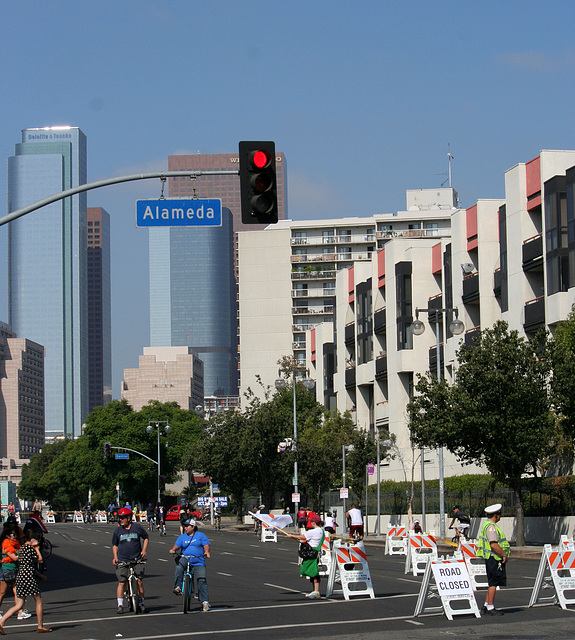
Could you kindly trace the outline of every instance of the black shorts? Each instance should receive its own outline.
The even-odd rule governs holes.
[[[498,587],[496,586],[505,587],[506,585],[506,565],[492,557],[485,560],[487,577],[489,587]]]

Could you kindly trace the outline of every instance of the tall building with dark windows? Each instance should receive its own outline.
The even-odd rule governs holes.
[[[88,265],[87,282],[88,316],[89,372],[89,413],[97,406],[105,406],[112,400],[111,333],[111,299],[110,266],[110,215],[101,207],[89,207],[87,211],[87,257]]]
[[[86,192],[53,203],[10,223],[8,231],[8,306],[9,322],[14,332],[45,347],[45,422],[47,435],[78,435],[88,410],[88,332],[87,309],[87,236]],[[13,211],[67,189],[86,183],[87,171],[87,143],[85,134],[77,127],[48,127],[22,130],[22,142],[15,145],[15,154],[8,159],[8,212]]]
[[[150,346],[155,347],[190,347],[204,363],[204,395],[237,395],[237,332],[236,291],[233,270],[233,236],[232,215],[228,208],[222,208],[222,227],[167,227],[149,228],[150,325]]]

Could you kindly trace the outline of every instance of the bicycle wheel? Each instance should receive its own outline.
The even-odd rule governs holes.
[[[191,609],[193,597],[193,585],[191,577],[189,573],[186,573],[184,577],[183,594],[183,613],[185,614]]]
[[[44,559],[48,558],[51,556],[52,552],[52,543],[47,539],[45,537],[43,542],[42,549],[42,555]]]
[[[133,574],[129,579],[129,586],[130,594],[129,598],[130,602],[130,608],[133,612],[137,614],[140,612],[139,597],[137,579]]]

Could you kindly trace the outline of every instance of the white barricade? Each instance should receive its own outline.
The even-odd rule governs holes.
[[[408,538],[408,548],[406,556],[405,571],[406,575],[411,570],[414,576],[421,575],[425,573],[427,565],[430,560],[438,560],[436,540],[434,536],[426,533],[422,534],[415,534],[411,533]]]
[[[318,564],[320,576],[329,576],[331,568],[332,562],[332,552],[330,539],[330,535],[326,531],[325,536],[320,553],[319,562]]]
[[[453,616],[472,614],[476,617],[481,617],[477,604],[465,561],[461,559],[442,559],[433,560],[427,564],[414,614],[415,618],[426,612],[443,612],[449,620],[453,620]],[[440,598],[442,607],[425,607],[427,598]],[[430,584],[433,575],[435,585]]]
[[[140,522],[147,522],[148,518],[147,517],[147,512],[144,511],[139,513],[138,516]]]
[[[53,512],[49,511],[46,516],[46,522],[49,524],[55,524],[55,516]]]
[[[463,559],[466,563],[469,575],[474,591],[488,587],[485,560],[481,557],[477,557],[477,542],[474,540],[466,540],[461,542],[459,547],[454,553],[454,559]]]
[[[407,537],[408,535],[407,528],[402,526],[388,525],[388,529],[386,537],[385,548],[384,554],[391,555],[407,555]]]
[[[530,601],[528,606],[532,607],[540,600],[553,604],[559,603],[562,609],[567,609],[568,606],[575,605],[575,550],[563,550],[561,544],[558,548],[554,548],[550,545],[545,545],[541,558],[539,567]],[[554,590],[554,594],[546,597],[540,597],[540,591],[542,589],[550,588]],[[551,576],[545,576],[548,568]]]
[[[262,520],[261,533],[261,542],[277,542],[277,529],[267,526]]]
[[[15,513],[16,522],[17,524],[21,524],[21,520],[20,513],[18,512]]]
[[[363,544],[346,544],[336,540],[332,552],[331,570],[329,575],[326,598],[330,597],[334,592],[334,586],[336,581],[340,582],[343,595],[347,601],[353,596],[363,596],[367,595],[371,598],[375,598],[365,551]]]
[[[568,550],[573,551],[575,550],[575,546],[574,539],[569,537],[565,535],[561,535],[560,541],[561,539],[560,545],[563,551],[564,550]]]
[[[95,518],[96,522],[107,523],[108,519],[107,520],[107,515],[105,511],[98,511]]]
[[[78,522],[80,523],[84,523],[84,518],[82,512],[78,511],[75,511],[74,514],[73,521],[74,523]]]

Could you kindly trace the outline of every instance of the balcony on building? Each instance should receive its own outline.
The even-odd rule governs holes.
[[[435,345],[429,349],[429,369],[432,374],[436,376],[437,368],[437,349]],[[442,342],[439,346],[440,358],[440,365],[443,370],[444,363],[444,346]]]
[[[469,347],[474,346],[474,341],[479,335],[480,329],[479,325],[466,331],[464,335],[464,344]]]
[[[524,330],[527,332],[533,332],[545,325],[545,300],[543,295],[525,303],[524,310]]]
[[[473,302],[479,300],[479,275],[477,272],[465,276],[463,280],[463,288],[462,303],[468,303]]]
[[[386,309],[384,306],[383,308],[375,311],[374,314],[373,327],[374,325],[374,334],[386,334]]]
[[[502,275],[501,270],[502,269],[498,268],[494,271],[493,290],[494,294],[497,298],[501,296],[501,291]]]
[[[388,374],[387,359],[387,355],[388,354],[384,353],[379,355],[376,359],[376,365],[375,378],[379,380],[382,379],[386,379]]]
[[[543,264],[543,242],[542,233],[540,233],[524,241],[522,248],[522,262],[523,270],[525,271],[542,268]]]
[[[305,270],[299,271],[292,271],[291,276],[292,280],[306,280],[329,279],[335,279],[337,271],[333,269],[324,269],[320,266],[311,267],[310,266],[305,268]]]
[[[347,365],[345,372],[345,384],[346,388],[355,386],[356,382],[356,369],[355,365]]]
[[[355,338],[355,322],[351,322],[345,326],[344,341],[346,345],[354,344]]]

